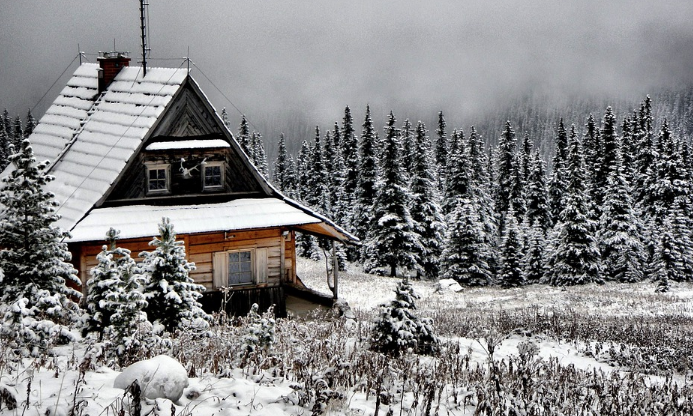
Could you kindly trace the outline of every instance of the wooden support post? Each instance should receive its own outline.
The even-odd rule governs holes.
[[[338,279],[339,267],[339,263],[336,252],[336,243],[333,239],[332,244],[333,267],[333,299],[338,299]]]
[[[285,246],[286,236],[288,235],[288,231],[282,230],[280,234],[280,284],[283,285],[286,280],[286,272],[285,268],[286,258],[286,250]]]

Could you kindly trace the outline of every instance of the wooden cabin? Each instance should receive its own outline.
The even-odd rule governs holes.
[[[285,313],[285,296],[306,296],[321,302],[320,297],[305,288],[296,272],[295,232],[326,237],[340,243],[353,244],[359,241],[323,216],[287,198],[269,184],[247,158],[187,69],[149,68],[145,77],[140,67],[130,67],[128,54],[113,52],[100,55],[98,64],[81,64],[29,137],[38,160],[51,160],[49,173],[56,178],[47,188],[56,195],[60,219],[56,225],[72,233],[68,244],[81,280],[85,284],[110,227],[120,230],[119,246],[130,249],[134,254],[151,249],[148,244],[158,232],[158,224],[164,216],[170,218],[179,239],[184,242],[188,260],[197,264],[192,279],[208,288],[204,303],[207,310],[218,310],[222,305],[222,291],[230,300],[226,306],[229,312],[245,313],[254,302],[265,308],[274,303],[280,315]]]

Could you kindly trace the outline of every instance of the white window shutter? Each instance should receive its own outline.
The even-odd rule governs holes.
[[[214,288],[220,288],[218,287],[228,286],[227,274],[228,264],[227,266],[228,254],[225,252],[214,252],[213,255],[213,280]]]
[[[255,249],[255,262],[256,270],[257,284],[267,283],[268,271],[268,249],[266,248]]]

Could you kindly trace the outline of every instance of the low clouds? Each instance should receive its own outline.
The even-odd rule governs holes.
[[[693,30],[693,4],[688,0],[671,0],[664,3],[640,0],[555,2],[551,0],[447,1],[372,1],[266,0],[262,2],[216,0],[203,2],[150,0],[150,26],[152,57],[179,58],[188,54],[202,69],[242,111],[259,119],[271,119],[282,113],[303,114],[313,123],[327,123],[339,117],[345,104],[360,108],[367,103],[383,113],[389,110],[427,117],[440,109],[466,118],[503,104],[513,95],[532,90],[560,99],[576,94],[627,95],[641,96],[656,87],[693,83]],[[0,21],[2,59],[0,104],[18,112],[33,105],[77,52],[77,43],[86,52],[111,49],[115,38],[117,48],[131,50],[136,61],[139,53],[138,2],[103,0],[47,0],[27,2],[6,2]],[[198,76],[199,81],[218,107],[231,106]],[[183,61],[153,61],[158,65],[178,65]]]

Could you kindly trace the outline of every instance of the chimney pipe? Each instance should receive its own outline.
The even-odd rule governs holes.
[[[129,52],[99,52],[99,56],[97,59],[99,63],[100,67],[98,71],[98,92],[101,93],[106,90],[111,83],[123,67],[129,66],[130,59],[129,56]]]

